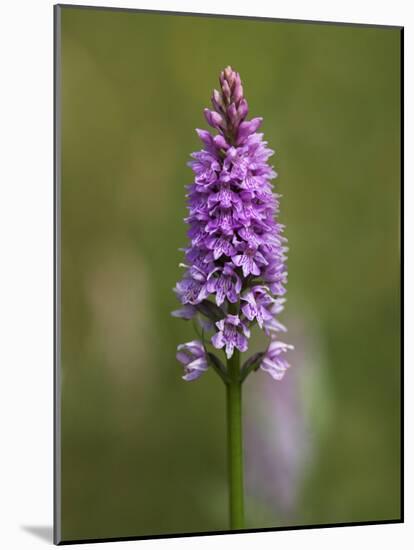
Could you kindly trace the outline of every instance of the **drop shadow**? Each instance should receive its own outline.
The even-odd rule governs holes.
[[[22,529],[27,532],[45,541],[53,544],[53,527],[51,526],[21,526]]]

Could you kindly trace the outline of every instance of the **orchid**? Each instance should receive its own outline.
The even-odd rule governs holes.
[[[187,187],[188,214],[184,221],[188,226],[189,246],[184,249],[183,276],[174,289],[182,307],[172,314],[185,320],[197,320],[201,327],[200,339],[178,346],[177,360],[184,366],[184,380],[191,381],[199,378],[211,366],[226,383],[228,410],[230,504],[231,526],[235,528],[243,527],[243,493],[241,413],[241,385],[250,373],[260,368],[275,380],[281,380],[289,366],[285,354],[294,347],[276,340],[277,333],[287,331],[278,318],[284,307],[287,278],[286,257],[287,249],[283,226],[278,220],[280,195],[274,192],[272,181],[277,175],[268,161],[274,153],[258,131],[262,123],[262,117],[247,119],[248,107],[240,77],[230,66],[219,74],[220,89],[213,91],[211,100],[213,109],[204,109],[205,120],[217,133],[200,129],[196,130],[203,145],[203,149],[192,154],[189,164],[194,174],[194,182]],[[255,325],[270,338],[270,343],[265,351],[252,355],[240,366],[240,354],[248,350],[251,330]],[[221,360],[216,350],[225,350],[225,360]]]

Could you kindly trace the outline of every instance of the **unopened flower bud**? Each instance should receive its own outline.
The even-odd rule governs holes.
[[[213,94],[211,100],[213,106],[216,111],[224,112],[225,108],[225,107],[222,96],[219,91],[215,90],[213,90]]]
[[[204,113],[207,123],[214,128],[219,129],[223,129],[225,126],[224,120],[220,114],[214,111],[212,111],[208,109],[204,109]]]
[[[219,134],[213,138],[214,143],[217,148],[220,149],[228,149],[229,147],[229,145],[226,141],[224,137],[220,134]]]
[[[241,82],[240,77],[237,73],[233,90],[232,98],[237,104],[243,97],[243,88]]]
[[[231,91],[229,85],[227,81],[224,81],[222,85],[222,89],[223,95],[226,99],[228,103],[229,102],[231,97]]]
[[[256,117],[249,121],[245,121],[241,123],[238,129],[237,139],[236,141],[237,145],[242,144],[248,136],[256,132],[256,131],[261,125],[263,119],[260,117]]]
[[[234,81],[235,83],[236,74],[231,67],[232,66],[229,66],[224,69],[224,76],[228,83],[230,87],[231,88],[232,88]]]
[[[236,124],[238,119],[237,115],[237,111],[235,103],[231,103],[227,109],[227,114],[232,124],[234,125]]]
[[[248,105],[247,101],[243,98],[240,102],[240,103],[237,110],[239,121],[243,121],[247,115],[248,113]]]

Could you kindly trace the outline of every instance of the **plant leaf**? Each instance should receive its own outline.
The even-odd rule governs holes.
[[[198,311],[213,321],[218,321],[226,316],[225,312],[218,306],[212,302],[208,300],[204,300],[195,306]]]
[[[207,356],[208,359],[210,364],[223,380],[226,383],[228,383],[228,378],[226,369],[223,364],[217,356],[210,352],[206,352]]]
[[[259,368],[261,360],[265,354],[265,352],[258,352],[250,357],[250,358],[246,360],[241,369],[241,381],[244,381],[247,376],[254,370],[255,371]]]

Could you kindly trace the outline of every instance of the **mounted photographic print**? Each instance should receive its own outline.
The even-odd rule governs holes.
[[[64,5],[55,7],[55,544],[394,522],[402,522],[402,402],[400,222],[402,195],[402,28],[395,27],[160,12]]]

